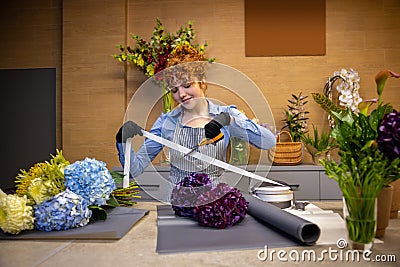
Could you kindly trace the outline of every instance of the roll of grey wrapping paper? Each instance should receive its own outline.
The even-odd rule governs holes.
[[[294,237],[302,242],[307,245],[311,245],[315,244],[318,239],[320,235],[320,228],[315,224],[292,214],[282,210],[279,208],[267,202],[261,200],[253,196],[248,194],[242,193],[243,196],[249,204],[248,205],[248,213],[254,217]]]

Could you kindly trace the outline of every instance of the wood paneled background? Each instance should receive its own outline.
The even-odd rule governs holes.
[[[208,41],[209,45],[207,52],[210,57],[216,57],[218,62],[228,65],[242,72],[255,82],[266,97],[274,115],[278,129],[282,126],[283,111],[291,94],[320,92],[326,80],[336,70],[353,68],[359,72],[361,77],[361,96],[366,99],[376,97],[373,76],[384,67],[400,73],[400,0],[326,0],[326,56],[254,57],[245,57],[244,22],[244,0],[196,0],[192,1],[180,0],[70,0],[66,1],[56,0],[16,0],[2,2],[0,14],[1,29],[0,58],[0,68],[24,68],[57,67],[57,146],[63,149],[65,156],[71,161],[80,160],[86,157],[93,157],[106,162],[109,168],[119,165],[114,140],[116,132],[123,121],[126,103],[146,78],[140,71],[129,69],[125,72],[124,66],[113,59],[111,55],[118,52],[115,46],[130,41],[130,32],[148,38],[151,34],[157,17],[161,19],[169,31],[175,31],[189,20],[194,21],[198,42]],[[326,116],[310,98],[307,108],[310,112],[309,125],[314,124],[322,129],[328,129]],[[384,95],[385,101],[391,101],[399,109],[400,80],[389,80]],[[232,98],[224,96],[224,102],[229,103]],[[218,97],[218,92],[210,92],[213,96]]]

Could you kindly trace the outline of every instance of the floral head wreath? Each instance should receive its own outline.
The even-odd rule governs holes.
[[[192,46],[190,45],[179,45],[172,51],[169,58],[167,63],[167,67],[169,67],[177,65],[183,63],[199,61],[205,61],[206,59],[202,53]]]
[[[207,61],[203,54],[193,47],[189,45],[182,45],[176,47],[171,54],[167,64],[168,68],[154,75],[157,81],[162,81],[166,84],[167,88],[172,88],[178,85],[184,84],[190,82],[199,82],[204,81]]]

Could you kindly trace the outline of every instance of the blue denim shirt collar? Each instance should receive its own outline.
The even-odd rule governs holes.
[[[220,113],[219,110],[220,106],[217,105],[212,102],[208,99],[205,100],[208,102],[209,108],[209,114],[211,114],[216,115]],[[182,113],[182,107],[180,104],[178,107],[171,111],[170,116],[175,118],[179,117]]]

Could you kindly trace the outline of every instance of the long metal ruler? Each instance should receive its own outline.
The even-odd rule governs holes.
[[[198,152],[194,151],[189,155],[198,159],[208,163],[241,175],[254,179],[282,186],[284,185],[270,179],[261,176],[225,162],[209,156]],[[146,131],[142,130],[144,136],[168,147],[176,150],[184,154],[189,153],[191,149],[178,144]],[[131,148],[131,140],[127,139],[125,151],[124,176],[123,187],[128,187],[129,183],[130,158]]]

